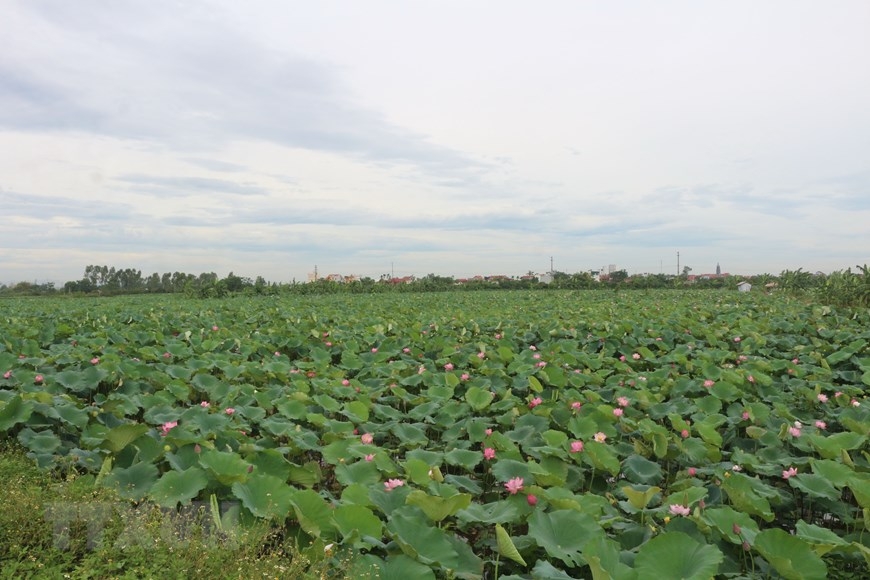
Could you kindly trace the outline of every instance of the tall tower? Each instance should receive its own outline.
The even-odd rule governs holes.
[[[719,263],[717,263],[716,268],[716,274],[717,276],[721,275],[721,269]]]

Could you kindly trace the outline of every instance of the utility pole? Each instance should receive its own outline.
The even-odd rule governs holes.
[[[681,275],[680,274],[680,254],[678,250],[677,252],[677,276]]]
[[[550,260],[551,263],[550,268],[550,272],[553,273],[554,271],[553,257],[551,255]]]

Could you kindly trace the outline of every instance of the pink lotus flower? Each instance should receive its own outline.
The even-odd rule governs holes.
[[[219,329],[220,328],[216,325],[213,325],[212,327],[212,331],[218,331]]]
[[[537,505],[538,501],[538,499],[535,495],[531,494],[528,494],[526,500],[527,498],[527,501],[528,505],[533,507]]]
[[[535,345],[531,345],[529,348],[530,350],[535,351],[537,350],[537,347]]]
[[[461,382],[462,381],[466,381],[470,379],[470,375],[467,373],[462,373],[460,377]]]
[[[641,357],[642,356],[638,353],[634,353],[633,352],[632,357],[635,360],[639,360]]]
[[[789,432],[791,436],[797,438],[801,436],[801,429],[797,427],[789,427]]]
[[[782,475],[783,479],[789,479],[789,478],[797,475],[797,468],[793,467],[792,467],[787,470],[782,471]]]
[[[350,385],[350,381],[347,379],[343,379],[341,382],[342,385],[344,386],[348,386]]]
[[[683,516],[688,516],[690,513],[690,507],[679,504],[671,504],[669,507],[669,511],[672,515]]]
[[[487,428],[485,431],[485,435],[489,436],[492,435],[492,431],[493,432],[491,428]]]
[[[418,376],[419,375],[423,374],[426,370],[426,368],[424,365],[420,365],[417,372],[418,372]]]
[[[750,374],[749,376],[748,374],[747,380],[751,383],[755,383],[755,379],[754,376]]]
[[[815,421],[815,426],[820,429],[823,430],[825,430],[827,426],[825,422],[820,420],[816,420],[818,421]]]
[[[45,380],[44,379],[43,375],[39,374],[37,374],[36,376],[35,374],[34,381],[36,383],[41,383]]]
[[[750,420],[750,414],[748,411],[744,411],[742,414],[742,419],[745,420]]]
[[[164,352],[162,356],[166,359],[171,358],[172,355],[168,352]]]
[[[225,409],[225,413],[228,415],[232,415],[235,413],[235,409],[231,407]]]
[[[828,398],[825,394],[821,393],[820,392],[817,396],[817,400],[822,403],[824,403],[828,402]]]
[[[852,407],[858,407],[860,406],[860,402],[856,399],[852,399],[850,404],[851,404]]]
[[[444,365],[444,370],[446,371],[450,371],[454,370],[454,366],[452,363],[448,363]]]
[[[162,432],[162,435],[165,436],[169,433],[169,431],[178,425],[178,421],[171,421],[163,424],[161,428]]]
[[[372,353],[376,353],[378,352],[378,348],[374,347],[370,349]]]
[[[207,401],[202,401],[199,405],[203,408],[208,408],[210,407],[210,403]]]
[[[484,458],[487,460],[491,460],[495,458],[496,454],[496,452],[494,448],[486,447],[483,451]]]
[[[494,338],[497,340],[501,339],[503,335],[499,333],[498,333],[494,335]]]
[[[627,359],[626,358],[624,355],[620,355],[619,360],[623,362]]]
[[[368,454],[366,455],[365,456],[365,461],[370,462],[374,459],[375,455],[373,454]]]
[[[400,479],[388,479],[384,484],[386,491],[390,491],[398,487],[404,486],[405,482]]]
[[[799,363],[799,359],[797,358],[793,358],[792,361],[793,364],[797,364]]]
[[[593,439],[597,442],[602,443],[606,441],[607,437],[603,432],[598,432],[594,434]]]
[[[9,370],[5,372],[3,376],[4,379],[8,379],[12,376],[12,372],[13,371]]]
[[[687,429],[683,429],[680,433],[681,437],[684,438],[688,438],[690,434],[688,430]]]
[[[477,353],[477,357],[480,359],[484,359],[486,355],[484,354],[486,353],[482,352],[483,351]]]
[[[689,476],[692,477],[693,477],[696,475],[697,471],[695,467],[689,467],[687,471]]]
[[[704,381],[703,386],[706,388],[710,388],[714,386],[715,384],[716,383],[712,380],[708,379]]]
[[[571,453],[578,453],[583,451],[584,447],[584,446],[583,442],[579,440],[576,440],[571,442]]]
[[[835,399],[836,398],[840,397],[843,393],[839,391],[836,391],[834,395]]]
[[[624,411],[623,410],[622,408],[614,408],[612,412],[613,415],[617,417],[621,417],[622,416]]]
[[[629,399],[626,397],[622,396],[617,398],[617,402],[620,407],[628,407],[630,403],[629,404]]]
[[[504,486],[511,495],[515,495],[524,488],[524,481],[522,477],[517,477],[507,481]]]
[[[365,433],[360,438],[362,443],[366,445],[369,445],[373,443],[373,435],[370,433]]]
[[[536,363],[536,366],[540,368],[546,367],[547,366],[547,362],[543,361],[539,361],[541,362]]]
[[[403,353],[407,354],[411,352],[411,349],[407,347],[406,347],[404,348],[403,349]]]
[[[200,454],[201,452],[201,447],[199,444],[195,444],[194,450],[196,454]]]
[[[279,351],[275,351],[274,354],[274,356],[278,357],[282,355],[281,354]]]
[[[334,344],[330,341],[327,341],[323,344],[328,347],[332,347],[333,345]]]
[[[528,404],[528,408],[532,409],[541,404],[542,404],[542,399],[539,397],[535,397],[535,398],[531,400]]]
[[[582,407],[582,403],[578,401],[576,401],[571,403],[571,409],[576,412],[580,410]]]
[[[98,357],[93,357],[90,362],[95,365],[100,363],[100,358]]]
[[[536,360],[541,358],[541,354],[540,353],[536,353],[533,355],[533,359],[537,359]]]
[[[741,337],[737,336],[738,337],[734,337],[733,340],[736,344],[737,343],[741,342]]]

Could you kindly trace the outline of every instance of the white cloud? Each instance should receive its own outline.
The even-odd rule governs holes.
[[[866,224],[870,215],[870,110],[870,5],[858,0],[823,6],[812,2],[733,2],[725,6],[676,1],[652,4],[551,2],[541,6],[522,2],[363,3],[105,2],[49,3],[20,1],[8,2],[0,28],[0,247],[0,281],[77,278],[91,262],[152,271],[217,271],[278,280],[301,279],[312,269],[377,276],[393,267],[405,273],[466,275],[546,270],[553,255],[559,269],[574,271],[614,263],[633,272],[674,270],[677,250],[695,270],[712,270],[718,261],[731,272],[750,273],[796,268],[834,270],[869,262]]]

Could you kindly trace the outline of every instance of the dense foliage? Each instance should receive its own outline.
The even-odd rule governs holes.
[[[357,578],[367,572],[385,575],[526,578],[680,578],[741,577],[755,572],[788,578],[824,578],[830,568],[860,573],[870,560],[866,528],[870,519],[870,412],[864,393],[870,382],[870,314],[792,301],[779,294],[713,292],[530,292],[244,297],[208,301],[158,297],[5,300],[0,305],[0,433],[21,443],[42,468],[87,471],[131,502],[153,502],[170,510],[193,500],[237,502],[223,517],[225,525],[262,518],[301,538],[311,558],[352,560]]]
[[[751,276],[711,275],[689,276],[691,268],[685,267],[683,275],[643,274],[630,276],[624,269],[594,277],[591,272],[568,273],[557,271],[538,276],[531,272],[523,276],[476,276],[470,280],[432,274],[417,278],[412,276],[397,279],[385,273],[379,279],[350,277],[344,278],[320,277],[313,282],[269,283],[260,275],[255,280],[230,273],[223,279],[213,272],[204,272],[197,275],[180,272],[153,273],[146,277],[137,269],[88,265],[81,280],[67,281],[59,291],[52,282],[42,283],[20,282],[11,286],[0,285],[0,296],[40,296],[57,294],[109,296],[143,294],[183,294],[188,297],[208,299],[239,295],[279,295],[365,294],[495,290],[519,290],[542,289],[556,290],[611,289],[621,290],[680,289],[735,289],[741,281],[749,282],[757,292],[784,292],[807,300],[844,307],[870,307],[870,270],[866,265],[825,274],[786,270],[776,276],[765,274]]]

